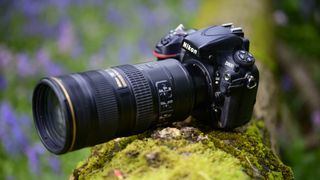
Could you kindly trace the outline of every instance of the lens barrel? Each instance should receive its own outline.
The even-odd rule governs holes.
[[[92,71],[42,79],[36,87],[34,91],[33,100],[33,112],[37,131],[43,143],[48,150],[56,154],[62,154],[71,151],[105,142],[114,138],[126,136],[142,132],[157,124],[166,122],[182,120],[191,114],[194,104],[194,89],[192,79],[187,71],[181,63],[174,59],[169,59],[163,61],[153,62],[134,65],[127,65],[117,66],[109,69]]]

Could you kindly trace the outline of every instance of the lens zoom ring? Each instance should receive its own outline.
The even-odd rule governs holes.
[[[95,89],[96,99],[95,98],[97,110],[99,119],[105,119],[113,117],[113,119],[118,119],[118,112],[117,103],[114,92],[113,93],[112,86],[107,82],[100,82],[96,87]]]
[[[148,81],[141,71],[132,65],[125,65],[117,67],[122,70],[130,81],[135,98],[137,111],[136,120],[135,130],[142,130],[148,128],[151,123],[153,119],[153,105],[152,92],[149,84]]]
[[[99,125],[105,127],[117,127],[116,123],[117,123],[119,118],[117,100],[116,101],[116,96],[113,90],[112,86],[108,81],[102,74],[102,73],[92,71],[88,73],[88,76],[91,80],[91,86],[93,87],[95,95],[94,96],[95,101],[96,105],[99,122]],[[109,128],[109,131],[103,133],[106,135],[110,132],[112,135],[113,130]],[[105,137],[101,137],[102,139]]]

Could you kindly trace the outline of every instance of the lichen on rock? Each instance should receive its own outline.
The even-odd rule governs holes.
[[[282,163],[270,148],[270,144],[267,139],[268,134],[264,131],[264,127],[263,121],[254,121],[248,125],[232,132],[225,132],[212,129],[206,126],[197,124],[193,121],[183,125],[173,125],[170,127],[163,127],[134,136],[119,138],[97,146],[93,147],[90,155],[88,159],[78,165],[71,177],[73,179],[176,179],[247,179],[251,178],[274,179],[293,179],[293,175],[291,169]]]

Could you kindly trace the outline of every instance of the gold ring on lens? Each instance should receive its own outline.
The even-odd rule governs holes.
[[[55,77],[49,77],[53,80],[59,85],[63,92],[67,100],[71,113],[72,118],[73,132],[72,142],[70,147],[68,151],[72,151],[74,146],[76,135],[76,122],[74,110],[71,99],[66,89],[62,83],[61,80]]]

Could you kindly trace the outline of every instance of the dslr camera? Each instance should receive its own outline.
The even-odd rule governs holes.
[[[255,63],[255,59],[249,51],[249,40],[245,38],[241,28],[235,27],[229,23],[198,30],[192,29],[185,29],[182,24],[164,36],[157,44],[153,53],[157,61],[133,65],[119,65],[111,68],[46,78],[41,79],[35,88],[33,96],[33,112],[36,128],[42,142],[49,151],[56,154],[61,154],[105,142],[114,138],[126,136],[143,132],[153,127],[175,121],[181,121],[191,115],[196,119],[215,128],[230,130],[245,124],[251,119],[259,82],[259,73]]]

